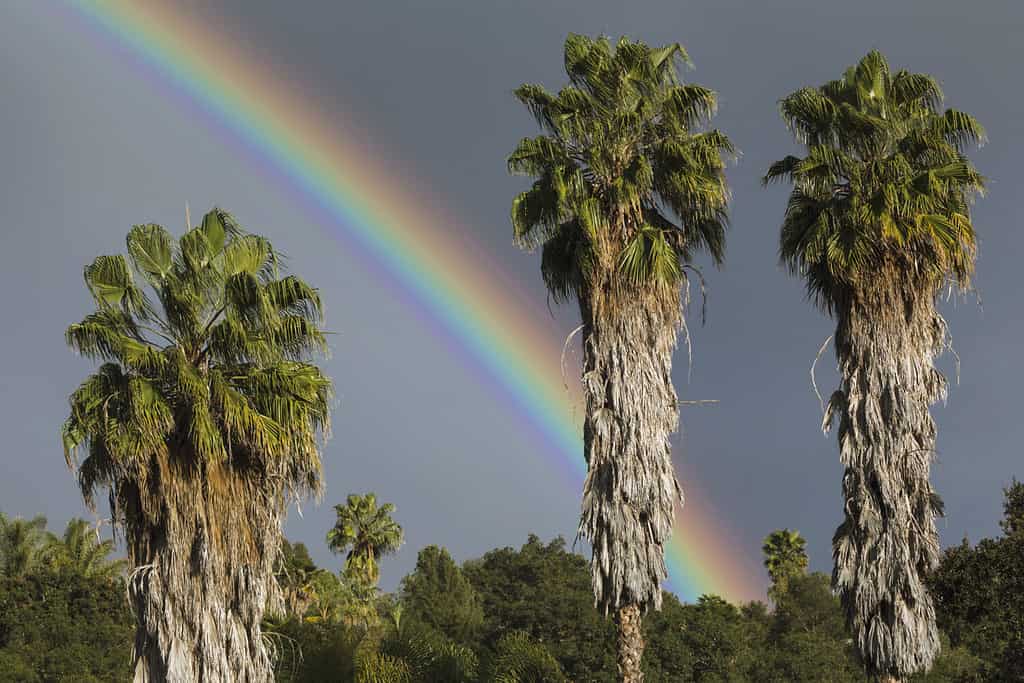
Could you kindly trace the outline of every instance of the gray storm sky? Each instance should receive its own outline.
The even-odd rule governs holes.
[[[1014,0],[843,2],[820,0],[652,2],[410,1],[277,3],[234,0],[185,6],[287,73],[311,95],[310,104],[357,123],[384,160],[461,221],[464,230],[520,281],[538,316],[548,316],[536,257],[512,247],[507,208],[524,181],[507,176],[503,159],[535,125],[509,93],[524,80],[562,86],[561,46],[567,32],[623,34],[652,43],[682,42],[697,65],[686,77],[721,93],[716,123],[743,151],[728,172],[734,195],[726,267],[708,271],[708,325],[694,331],[694,368],[687,384],[684,353],[677,358],[676,383],[684,397],[721,399],[720,405],[686,411],[676,454],[700,484],[688,492],[709,502],[730,530],[742,563],[757,573],[761,538],[776,527],[798,528],[808,539],[813,569],[829,570],[831,536],[840,517],[839,470],[835,440],[823,436],[807,370],[832,324],[806,301],[802,285],[777,266],[777,231],[787,189],[759,187],[767,165],[794,149],[775,107],[785,93],[835,77],[872,47],[883,50],[893,65],[936,75],[951,106],[972,112],[987,128],[991,142],[972,156],[991,186],[973,214],[981,242],[977,278],[983,309],[972,298],[943,305],[963,365],[947,404],[934,407],[940,438],[933,478],[948,513],[940,528],[944,545],[996,533],[1003,485],[1024,474],[1021,462],[1021,287],[1024,91],[1020,88],[1024,5]],[[0,2],[0,307],[5,325],[0,335],[0,510],[11,515],[47,514],[54,526],[85,512],[58,444],[68,394],[91,368],[63,344],[63,330],[88,310],[81,268],[98,254],[120,251],[130,224],[153,221],[180,230],[186,200],[196,215],[215,203],[232,210],[249,230],[269,235],[299,273],[321,288],[334,338],[327,370],[339,388],[334,434],[325,451],[327,499],[290,516],[288,534],[309,544],[319,562],[338,567],[321,542],[334,517],[330,506],[350,492],[372,490],[397,506],[408,544],[382,567],[383,586],[392,589],[426,543],[446,545],[459,560],[524,541],[527,533],[573,537],[579,494],[508,409],[443,337],[435,336],[381,276],[336,242],[295,203],[293,192],[265,173],[225,130],[215,127],[55,1]],[[830,391],[836,380],[830,353],[819,365],[819,385]],[[574,328],[574,309],[565,305],[551,327],[562,335]]]

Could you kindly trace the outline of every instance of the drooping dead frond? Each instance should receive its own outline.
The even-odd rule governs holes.
[[[934,366],[934,359],[946,344],[946,327],[930,296],[934,282],[906,280],[904,272],[894,268],[878,274],[885,284],[862,293],[839,312],[835,345],[843,380],[826,413],[826,420],[837,420],[841,462],[844,466],[843,487],[845,519],[833,538],[834,583],[845,608],[861,652],[869,671],[905,676],[928,668],[940,648],[932,600],[923,582],[924,575],[938,565],[939,545],[934,519],[940,513],[929,478],[930,464],[934,456],[936,429],[928,406],[946,395],[946,380]]]

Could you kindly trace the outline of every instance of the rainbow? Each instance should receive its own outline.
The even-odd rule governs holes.
[[[451,339],[461,356],[492,382],[555,456],[555,466],[566,471],[578,490],[586,469],[579,426],[572,417],[572,400],[562,383],[558,343],[538,319],[541,311],[518,296],[500,267],[488,262],[483,250],[441,228],[455,223],[424,197],[405,190],[412,185],[395,182],[396,174],[354,143],[353,129],[286,86],[290,79],[272,73],[273,66],[259,62],[240,45],[168,2],[116,0],[68,0],[75,13],[104,38],[134,56],[148,75],[161,81],[208,115],[217,127],[225,129],[289,182],[292,190],[347,247],[358,250],[393,281],[430,324]],[[698,499],[691,486],[685,514],[679,514],[667,554],[671,587],[686,601],[709,592],[734,600],[762,598],[765,589],[748,557],[736,551],[723,524]]]

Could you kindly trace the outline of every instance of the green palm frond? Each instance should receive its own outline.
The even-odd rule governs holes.
[[[355,676],[355,683],[415,683],[410,667],[402,660],[379,653],[370,651],[358,658]]]
[[[124,570],[126,563],[123,559],[108,559],[114,550],[114,541],[109,539],[103,540],[99,538],[98,528],[93,529],[85,519],[75,518],[69,521],[62,537],[55,537],[49,542],[54,563],[58,568],[86,577],[112,579]]]
[[[414,681],[444,681],[448,683],[470,683],[478,680],[479,661],[477,656],[470,648],[452,641],[435,631],[414,625],[407,633],[398,632],[384,643],[382,655],[404,663],[408,668]]]
[[[557,661],[543,645],[534,641],[525,633],[517,631],[503,636],[497,645],[492,675],[495,683],[564,683],[568,680]]]
[[[151,224],[133,226],[127,237],[127,248],[135,270],[144,275],[153,286],[161,286],[171,274],[173,263],[173,239],[169,233],[159,225]]]

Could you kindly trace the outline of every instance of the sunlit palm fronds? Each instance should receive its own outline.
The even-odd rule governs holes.
[[[964,154],[965,147],[982,142],[986,135],[978,122],[963,112],[941,109],[942,91],[932,77],[905,71],[892,72],[881,53],[871,52],[857,65],[848,69],[843,78],[816,88],[804,88],[781,100],[780,111],[797,138],[807,146],[805,157],[790,156],[770,166],[764,182],[785,181],[793,185],[782,228],[780,255],[791,271],[807,279],[810,294],[827,310],[833,311],[854,288],[870,287],[884,264],[894,258],[904,259],[935,280],[949,279],[966,288],[973,274],[976,240],[969,210],[972,198],[984,190],[984,179]]]
[[[653,48],[623,39],[613,46],[608,39],[571,35],[565,43],[565,59],[570,85],[553,95],[536,84],[522,85],[514,94],[533,114],[545,135],[523,139],[507,161],[510,172],[537,178],[531,187],[516,197],[511,211],[516,240],[525,247],[543,246],[543,271],[554,296],[583,295],[604,277],[628,285],[677,284],[683,276],[682,266],[697,250],[706,249],[717,263],[724,257],[727,190],[723,171],[725,158],[736,153],[731,141],[717,130],[701,130],[716,110],[716,93],[699,85],[680,83],[677,67],[690,61],[680,45]]]
[[[30,519],[24,519],[19,517],[11,518],[0,512],[0,577],[20,577],[49,564],[51,558],[52,536],[46,532],[46,517],[40,516]]]

